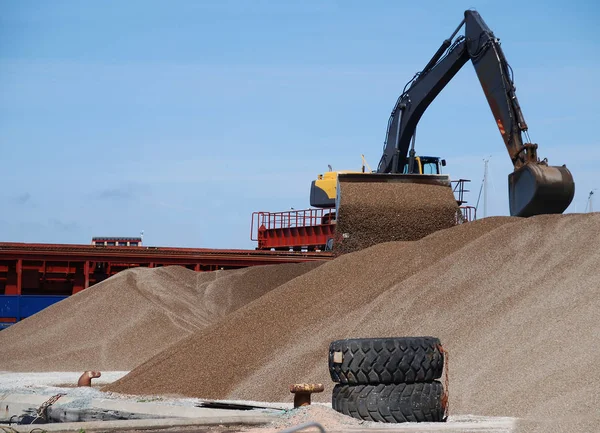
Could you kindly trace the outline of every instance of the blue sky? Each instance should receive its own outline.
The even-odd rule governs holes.
[[[373,168],[379,160],[389,113],[406,82],[424,65],[461,20],[464,9],[475,7],[497,36],[514,71],[518,95],[532,140],[539,144],[539,154],[555,165],[567,164],[576,179],[576,197],[568,211],[583,212],[589,191],[600,186],[597,176],[600,148],[597,130],[597,102],[600,98],[600,7],[594,1],[372,1],[95,1],[0,1],[0,111],[1,199],[0,241],[88,243],[92,236],[134,236],[144,229],[146,245],[224,248],[254,248],[249,238],[251,212],[308,208],[310,182],[330,164],[336,169],[359,169],[362,153]],[[451,178],[472,178],[471,204],[475,203],[483,172],[483,159],[491,156],[489,215],[508,215],[507,176],[513,168],[472,66],[467,64],[427,110],[418,127],[417,153],[446,157]]]

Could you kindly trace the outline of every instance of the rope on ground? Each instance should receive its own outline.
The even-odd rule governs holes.
[[[444,411],[444,419],[447,420],[449,413],[449,374],[448,370],[449,356],[448,352],[439,344],[439,349],[444,357],[444,376],[443,393],[441,401],[442,403],[442,407]]]
[[[37,418],[41,418],[47,421],[47,411],[48,407],[55,403],[57,401],[63,396],[67,394],[63,393],[60,393],[51,397],[40,406],[37,410]]]

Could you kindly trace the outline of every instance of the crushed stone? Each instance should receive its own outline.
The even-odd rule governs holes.
[[[130,370],[174,343],[218,321],[231,312],[253,301],[274,288],[316,267],[320,263],[301,263],[250,267],[236,270],[224,270],[200,273],[178,266],[161,267],[153,269],[137,268],[127,270],[43,310],[0,332],[0,345],[4,354],[0,359],[0,370],[13,371],[44,371]]]
[[[334,250],[338,255],[366,248],[379,243],[394,241],[412,241],[420,239],[436,231],[454,226],[457,218],[458,206],[451,188],[437,185],[406,183],[341,182],[339,186],[342,199],[337,212],[337,235]]]
[[[314,395],[313,401],[329,402],[333,386],[327,370],[328,342],[342,338],[433,335],[439,337],[449,353],[450,413],[518,417],[536,420],[576,417],[583,420],[596,413],[600,398],[600,365],[597,360],[600,343],[600,214],[542,215],[526,219],[505,217],[489,218],[439,231],[418,241],[386,243],[342,256],[267,293],[258,300],[228,315],[226,319],[190,336],[156,356],[104,389],[128,394],[145,393],[175,393],[190,397],[290,401],[288,385],[297,382],[323,382],[326,392]]]

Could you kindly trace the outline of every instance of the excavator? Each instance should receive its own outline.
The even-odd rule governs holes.
[[[511,69],[501,48],[499,41],[476,10],[466,10],[464,18],[449,38],[445,40],[426,66],[409,81],[395,104],[388,122],[383,152],[377,170],[356,172],[331,172],[321,176],[311,184],[311,205],[325,208],[334,206],[339,209],[341,183],[348,182],[407,182],[451,186],[449,176],[442,174],[440,168],[446,162],[435,157],[428,161],[434,163],[438,171],[423,173],[423,157],[416,156],[415,148],[416,127],[425,110],[462,67],[471,60],[515,170],[508,177],[509,207],[511,216],[529,217],[534,215],[563,213],[573,200],[575,187],[572,175],[566,166],[549,166],[547,159],[540,160],[538,156],[538,145],[530,142],[527,124],[523,116],[516,94]],[[332,185],[336,185],[336,194],[333,200]],[[464,25],[464,35],[456,36]]]
[[[361,171],[352,171],[348,170],[340,171],[334,171],[329,165],[329,171],[318,175],[316,180],[312,181],[310,196],[310,206],[320,208],[334,208],[336,205],[338,174],[342,174],[373,173],[365,159],[364,155],[361,155],[362,159],[362,164]],[[410,172],[408,164],[404,166],[403,174],[442,174],[442,167],[446,166],[446,160],[439,157],[425,156],[414,156],[414,163]]]

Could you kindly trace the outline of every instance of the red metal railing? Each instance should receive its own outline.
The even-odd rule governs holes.
[[[328,242],[332,239],[335,230],[334,217],[335,213],[329,209],[306,209],[281,212],[256,212],[252,213],[251,232],[251,240],[258,241],[258,249],[263,250],[269,249],[282,250],[290,249],[299,250],[326,250]]]
[[[457,214],[457,224],[461,224],[466,222],[470,222],[476,220],[476,208],[472,206],[461,206],[460,209],[460,215]]]
[[[176,265],[197,271],[211,271],[219,269],[235,269],[250,266],[283,263],[294,263],[317,260],[325,260],[331,257],[324,253],[309,253],[281,251],[229,250],[149,247],[100,247],[87,245],[35,244],[15,243],[0,243],[0,295],[72,295],[125,269],[136,267],[154,268],[164,266]],[[0,319],[3,311],[0,307]]]
[[[465,179],[459,179],[451,182],[453,186],[452,188],[457,202],[460,207],[460,211],[457,215],[457,224],[461,224],[465,222],[468,222],[476,220],[476,208],[472,206],[466,205],[465,194],[471,191],[466,188],[466,183],[472,181]]]
[[[466,183],[472,181],[465,179],[459,179],[455,181],[451,181],[453,192],[457,201],[460,207],[467,202],[464,197],[465,193],[471,192],[466,187]]]
[[[278,250],[293,249],[305,249],[312,250],[327,249],[327,244],[333,238],[335,231],[335,213],[333,209],[314,209],[293,210],[280,212],[256,212],[252,213],[251,230],[251,241],[258,241],[258,250],[274,249]],[[460,179],[452,182],[452,189],[460,209],[456,215],[456,223],[460,224],[476,220],[476,209],[472,206],[466,206],[465,193],[470,192],[466,187],[467,179]]]
[[[323,224],[330,224],[333,217],[330,209],[306,209],[304,210],[297,210],[278,212],[253,212],[252,216],[251,235],[251,240],[258,241],[259,233],[260,230],[284,229],[322,225]]]

